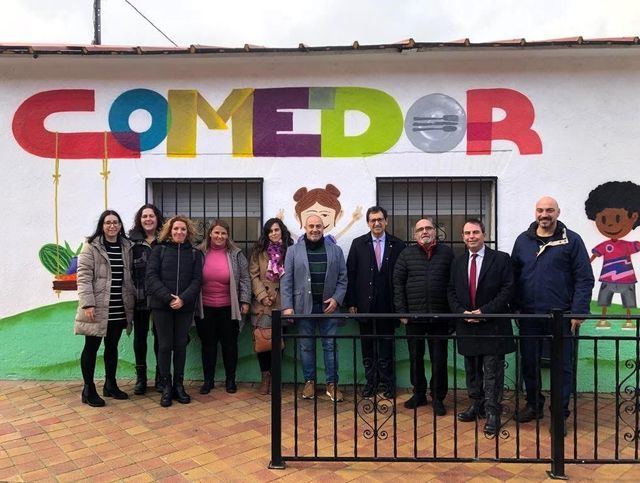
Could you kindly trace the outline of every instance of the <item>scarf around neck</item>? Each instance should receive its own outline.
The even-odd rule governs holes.
[[[283,245],[280,241],[275,243],[270,241],[266,250],[268,258],[268,262],[266,276],[267,280],[275,282],[279,280],[284,273]]]
[[[432,242],[427,245],[419,245],[422,250],[426,253],[428,260],[430,260],[432,256],[437,243],[437,240],[434,239]]]

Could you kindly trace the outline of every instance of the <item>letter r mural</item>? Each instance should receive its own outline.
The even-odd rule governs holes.
[[[542,154],[542,143],[540,137],[532,128],[535,117],[534,107],[530,100],[523,94],[515,90],[500,88],[492,89],[476,89],[467,91],[467,155],[491,154],[492,140],[508,140],[514,142],[522,155]],[[505,118],[494,123],[492,115],[493,108],[500,108],[506,113]]]

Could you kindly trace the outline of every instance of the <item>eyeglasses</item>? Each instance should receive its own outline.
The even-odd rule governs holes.
[[[118,221],[104,221],[103,224],[109,226],[116,226],[120,225],[120,222]]]
[[[368,223],[372,224],[381,223],[385,221],[385,219],[383,218],[370,218],[368,221]]]

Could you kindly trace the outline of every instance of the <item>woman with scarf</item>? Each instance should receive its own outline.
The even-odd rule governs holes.
[[[208,394],[214,387],[215,368],[217,360],[217,345],[221,344],[225,375],[225,387],[228,394],[238,391],[235,378],[238,359],[238,338],[242,317],[249,312],[251,298],[247,259],[240,249],[231,241],[229,225],[224,220],[213,220],[200,248],[205,254],[202,290],[203,318],[196,318],[196,328],[202,344],[202,360],[204,379],[200,394]]]
[[[249,268],[253,295],[252,314],[252,323],[254,327],[271,328],[271,310],[278,310],[281,306],[279,289],[280,285],[280,279],[284,272],[284,263],[287,247],[292,245],[293,241],[288,229],[279,218],[271,218],[264,225],[261,236],[252,250]],[[259,393],[264,395],[269,394],[271,382],[271,352],[260,352],[257,356],[262,375]]]

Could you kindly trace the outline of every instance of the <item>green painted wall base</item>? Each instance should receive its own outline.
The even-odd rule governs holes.
[[[0,339],[2,343],[2,360],[0,364],[0,379],[65,380],[81,379],[79,360],[84,341],[83,337],[73,335],[73,322],[78,302],[62,302],[0,319]],[[629,376],[629,385],[636,387],[634,368],[625,366],[625,361],[636,361],[639,348],[634,331],[622,330],[623,321],[612,321],[612,328],[608,330],[595,329],[595,320],[589,320],[583,326],[580,335],[629,337],[633,340],[619,342],[619,355],[616,360],[616,342],[601,340],[597,344],[597,354],[594,341],[581,341],[579,351],[579,365],[577,386],[579,391],[593,391],[595,386],[594,369],[597,362],[598,372],[597,391],[602,392],[616,392],[616,367],[619,375],[619,384],[624,388],[627,384],[622,381]],[[237,374],[237,381],[258,381],[261,375],[252,346],[250,325],[246,323],[239,340],[239,364]],[[356,349],[356,375],[359,382],[363,382],[364,374],[361,362],[359,342],[354,343],[342,339],[339,343],[339,365],[342,384],[353,383],[353,350]],[[133,378],[135,374],[135,364],[131,337],[123,335],[120,346],[118,378]],[[187,356],[186,379],[202,379],[200,357],[200,342],[193,327]],[[403,339],[396,343],[396,371],[399,387],[409,387],[409,365],[407,345]],[[449,359],[450,385],[456,384],[460,388],[464,387],[464,359],[457,354],[455,364],[451,349]],[[293,347],[289,342],[285,348],[283,377],[285,381],[293,381]],[[506,385],[513,389],[515,358],[512,353],[507,359]],[[152,349],[153,342],[150,335],[149,344],[148,365],[152,378],[155,365]],[[317,352],[319,357],[318,380],[323,382],[322,350],[319,342]],[[352,321],[340,329],[340,334],[357,333],[357,328]],[[95,375],[99,380],[105,373],[100,355]],[[216,372],[216,379],[224,379],[224,370],[220,362]],[[614,306],[609,309],[610,314],[624,313],[622,307]],[[548,370],[545,370],[545,384],[548,388]],[[591,310],[598,314],[600,309],[594,304]],[[404,329],[398,328],[398,335],[404,334]],[[298,381],[303,379],[299,370]]]

